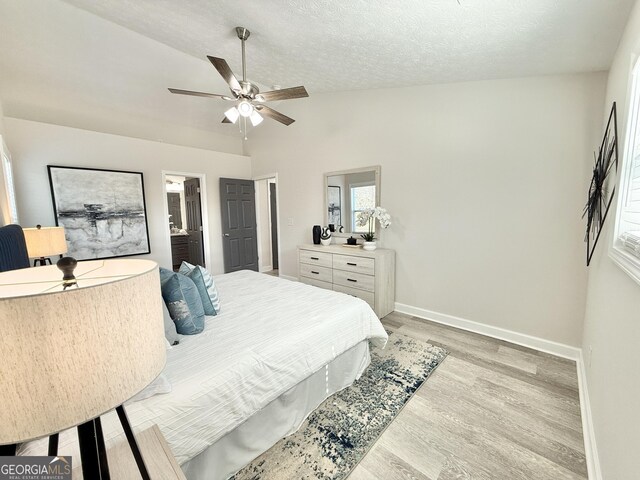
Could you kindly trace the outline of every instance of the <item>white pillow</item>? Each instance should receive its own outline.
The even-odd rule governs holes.
[[[143,400],[151,397],[158,394],[163,394],[168,393],[172,391],[172,387],[168,379],[163,372],[158,377],[140,392],[126,402],[124,403],[131,403]]]

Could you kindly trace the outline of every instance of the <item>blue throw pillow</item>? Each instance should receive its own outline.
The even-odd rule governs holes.
[[[171,316],[176,326],[177,333],[185,335],[190,335],[197,334],[203,331],[205,314],[201,298],[195,283],[189,277],[160,268],[160,274],[162,295]]]
[[[220,302],[217,290],[215,286],[213,278],[207,270],[201,266],[195,266],[183,261],[179,270],[179,273],[187,276],[193,280],[200,294],[204,308],[205,314],[211,316],[216,315],[220,310]]]

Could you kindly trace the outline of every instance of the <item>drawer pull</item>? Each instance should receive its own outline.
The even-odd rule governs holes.
[[[346,279],[351,282],[357,283],[357,280],[348,278]]]
[[[319,272],[315,271],[311,271],[312,274],[319,274]]]
[[[355,263],[347,262],[347,265],[352,266],[357,266],[357,264]]]
[[[317,257],[310,257],[311,260],[319,260],[319,258]]]

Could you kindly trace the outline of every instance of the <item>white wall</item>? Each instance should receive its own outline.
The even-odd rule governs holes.
[[[0,101],[0,135],[4,135],[4,113],[2,104]]]
[[[5,180],[4,171],[0,162],[0,227],[10,223],[10,218],[9,207],[7,198],[7,194],[5,186]],[[2,105],[0,102],[0,139],[4,139],[4,117]]]
[[[258,233],[258,245],[259,271],[268,271],[272,269],[271,231],[270,216],[270,210],[269,179],[255,180],[256,204],[256,210]]]
[[[603,479],[626,479],[637,478],[640,470],[640,458],[637,453],[640,446],[640,410],[637,405],[640,394],[640,377],[638,373],[640,362],[640,287],[609,258],[608,253],[611,246],[615,213],[610,213],[589,270],[589,283],[583,341],[582,346],[586,364],[587,382],[598,453]],[[635,60],[640,54],[640,4],[636,4],[617,52],[609,74],[604,115],[608,116],[612,101],[616,101],[618,109],[618,131],[622,147],[626,136],[630,72]],[[593,354],[589,362],[589,348]]]
[[[161,170],[206,174],[207,204],[209,215],[208,225],[210,242],[209,256],[212,260],[211,270],[215,273],[223,273],[219,191],[219,177],[250,178],[250,159],[243,156],[102,133],[6,117],[5,124],[7,143],[13,156],[18,208],[21,224],[27,226],[55,224],[46,165],[76,166],[135,171],[143,172],[151,248],[149,257],[167,268],[171,268],[170,242],[166,220],[166,200],[164,196]]]
[[[381,203],[392,215],[393,226],[382,234],[382,245],[397,250],[397,298],[398,302],[576,346],[581,341],[587,276],[584,260],[582,209],[586,196],[589,160],[599,141],[606,74],[593,74],[502,80],[381,90],[312,95],[307,99],[281,103],[280,110],[298,120],[288,128],[266,122],[251,133],[244,150],[252,157],[253,175],[279,172],[281,231],[281,274],[296,276],[296,245],[311,242],[311,226],[324,222],[323,172],[381,164]]]

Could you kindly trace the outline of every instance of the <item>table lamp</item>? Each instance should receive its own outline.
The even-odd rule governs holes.
[[[28,254],[30,258],[35,258],[34,263],[34,267],[38,264],[45,265],[47,260],[50,265],[52,260],[46,257],[57,255],[61,255],[67,252],[67,248],[64,229],[63,227],[42,227],[38,225],[34,228],[23,228]]]
[[[77,425],[84,479],[109,479],[106,451],[100,420],[101,415],[115,408],[143,479],[149,479],[148,474],[122,404],[139,392],[156,378],[164,368],[166,353],[158,265],[150,260],[114,259],[81,262],[76,267],[77,288],[63,290],[62,274],[55,265],[0,273],[0,317],[2,321],[2,341],[0,345],[0,377],[2,381],[0,392],[0,442],[4,454],[15,454],[14,444],[50,435],[49,455],[57,455],[57,433]]]

